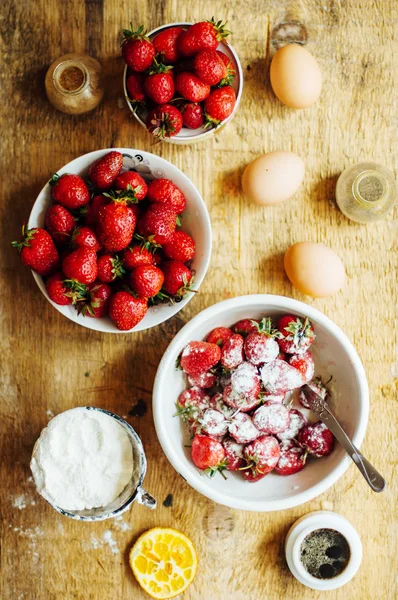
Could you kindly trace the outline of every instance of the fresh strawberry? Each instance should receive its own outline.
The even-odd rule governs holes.
[[[230,407],[225,404],[223,400],[223,394],[218,392],[210,398],[209,403],[210,407],[220,411],[228,420],[232,417],[236,411]]]
[[[253,423],[251,418],[247,413],[238,412],[232,416],[228,429],[231,436],[237,442],[241,444],[247,444],[252,442],[260,436],[260,433],[257,429]]]
[[[135,327],[144,317],[147,311],[147,300],[143,298],[135,298],[130,292],[124,291],[119,291],[111,296],[109,306],[109,316],[119,330],[129,330]]]
[[[103,195],[95,195],[92,199],[89,205],[87,205],[83,211],[83,215],[85,219],[85,223],[87,226],[95,228],[97,224],[98,214],[100,209],[104,206],[109,203],[109,199]]]
[[[144,247],[136,245],[138,246],[130,246],[124,250],[122,263],[124,268],[129,271],[142,264],[154,264],[154,254],[148,250]]]
[[[137,31],[134,30],[131,22],[130,24],[131,30],[127,29],[123,30],[124,38],[122,45],[122,55],[125,62],[133,71],[142,72],[147,70],[151,65],[156,53],[155,47],[146,35],[146,32],[143,25],[139,27]]]
[[[201,414],[209,407],[209,397],[203,390],[196,386],[190,388],[185,390],[179,395],[176,406],[177,406],[177,415],[181,416],[186,421],[190,423],[196,422]]]
[[[219,346],[201,341],[192,341],[185,346],[180,357],[180,364],[185,373],[195,376],[205,372],[212,368],[219,362],[221,353]]]
[[[12,242],[12,246],[16,248],[20,254],[21,261],[24,265],[29,267],[42,276],[48,276],[55,272],[59,267],[59,254],[49,233],[43,229],[39,228],[27,229],[26,225],[22,226],[22,239],[20,242],[16,241]]]
[[[290,440],[286,440],[280,444],[280,458],[274,470],[278,475],[285,476],[291,475],[297,473],[303,469],[306,463],[307,453],[302,448],[298,447]]]
[[[226,86],[214,89],[206,100],[204,106],[205,114],[205,118],[208,124],[217,126],[231,115],[235,107],[236,101],[236,96],[235,92],[231,86]]]
[[[194,55],[202,49],[207,48],[215,51],[220,41],[221,41],[230,34],[230,31],[226,30],[224,25],[221,21],[215,22],[214,17],[210,21],[200,22],[191,26],[179,37],[178,44],[178,49],[181,54],[186,57],[189,57]]]
[[[212,371],[208,371],[194,376],[192,375],[188,376],[188,381],[191,386],[198,386],[199,388],[206,389],[211,388],[217,385],[218,380],[217,375],[211,372]]]
[[[107,252],[118,252],[126,248],[130,243],[133,237],[136,223],[136,217],[133,209],[122,200],[114,200],[100,209],[98,216],[98,222],[96,231],[99,241]]]
[[[165,277],[163,287],[164,291],[172,296],[184,296],[186,292],[193,291],[191,287],[193,282],[193,273],[182,263],[178,261],[167,261],[162,264],[162,269]]]
[[[68,305],[75,304],[82,300],[86,297],[86,286],[71,281],[65,280],[65,275],[61,272],[57,272],[50,277],[46,282],[46,290],[49,297],[53,302],[59,305]]]
[[[130,275],[130,284],[132,289],[139,297],[146,298],[150,298],[157,295],[160,291],[162,287],[164,279],[163,273],[157,266],[146,264],[142,264],[133,269]]]
[[[178,40],[180,36],[184,31],[181,27],[170,27],[157,34],[153,40],[154,45],[157,53],[161,55],[162,59],[165,63],[176,63],[179,57],[178,46]]]
[[[207,472],[210,477],[214,476],[218,471],[222,474],[226,468],[225,451],[221,443],[211,438],[204,435],[195,435],[195,436],[192,442],[191,451],[192,460],[198,468]]]
[[[96,318],[101,318],[107,316],[108,314],[109,303],[112,292],[111,287],[105,283],[101,283],[96,281],[88,286],[88,292],[86,300],[78,304],[78,312],[83,314],[85,316]]]
[[[151,100],[157,104],[166,104],[173,98],[175,90],[173,74],[171,73],[172,66],[166,66],[154,60],[154,62],[144,82],[144,86],[146,93]]]
[[[210,332],[206,338],[206,342],[215,343],[221,347],[225,344],[228,339],[230,339],[233,334],[232,330],[228,328],[224,327],[217,327]]]
[[[257,332],[258,330],[259,321],[250,319],[244,319],[235,323],[231,328],[233,332],[241,335],[245,337],[252,332]]]
[[[97,258],[95,250],[84,247],[80,247],[74,251],[63,259],[62,265],[62,269],[68,279],[72,279],[87,285],[95,281],[98,272],[97,265]]]
[[[204,411],[198,418],[198,419],[192,426],[192,431],[194,435],[199,434],[204,434],[220,442],[222,441],[226,434],[228,429],[228,422],[220,411],[210,408]]]
[[[244,449],[244,457],[248,467],[241,472],[247,481],[255,481],[271,472],[278,463],[280,455],[280,447],[275,437],[266,435],[258,438],[253,442],[247,445]]]
[[[249,333],[245,340],[244,348],[247,359],[255,365],[258,365],[273,361],[279,355],[279,347],[275,337],[278,332],[273,329],[271,318],[263,318],[260,322],[255,332]]]
[[[188,72],[181,72],[176,76],[175,83],[175,90],[184,98],[194,103],[203,101],[210,96],[210,86],[199,79],[195,74]]]
[[[147,199],[153,203],[162,204],[176,213],[179,214],[183,212],[186,206],[186,199],[183,193],[178,186],[168,179],[162,178],[155,179],[149,183]]]
[[[158,204],[151,204],[143,216],[139,221],[137,225],[137,232],[150,241],[156,244],[164,244],[170,239],[176,228],[177,222],[177,214],[165,206]]]
[[[228,384],[224,387],[223,394],[223,399],[224,403],[231,408],[235,410],[239,410],[241,413],[245,413],[249,412],[255,408],[260,404],[261,400],[258,395],[260,388],[258,384],[258,392],[254,391],[254,393],[248,394],[236,391],[232,386],[232,384]]]
[[[170,104],[164,104],[155,108],[151,111],[149,113],[146,120],[146,125],[149,132],[160,139],[173,137],[179,133],[183,125],[183,120],[181,112],[174,106]]]
[[[194,62],[195,73],[201,81],[211,86],[218,84],[221,80],[227,76],[227,69],[223,61],[215,50],[206,49],[202,49],[195,55]]]
[[[91,248],[97,252],[101,249],[101,245],[98,241],[96,236],[93,230],[86,226],[82,226],[74,229],[71,239],[71,246],[74,248],[80,247],[84,247]]]
[[[197,129],[203,126],[204,120],[204,115],[202,105],[198,103],[187,102],[181,109],[182,114],[183,118],[183,125],[190,129]]]
[[[114,188],[117,190],[125,190],[130,191],[134,193],[134,197],[139,201],[143,200],[146,196],[148,192],[148,187],[144,179],[137,172],[133,171],[125,171],[117,176],[114,183]]]
[[[307,424],[307,420],[305,416],[301,412],[296,409],[290,409],[289,411],[290,421],[289,426],[283,431],[277,434],[278,439],[282,441],[296,439],[300,430]]]
[[[145,93],[143,78],[141,73],[135,72],[131,72],[127,78],[126,85],[128,93],[128,97],[130,101],[134,106],[134,110],[139,106],[144,104],[146,98]]]
[[[221,365],[226,369],[234,369],[243,362],[244,358],[243,350],[244,342],[243,337],[238,334],[234,334],[223,344],[221,352]]]
[[[53,201],[71,210],[78,209],[88,204],[90,200],[90,193],[86,184],[80,176],[73,174],[65,174],[61,176],[54,174],[50,180],[49,183],[51,187],[51,194]]]
[[[243,458],[243,451],[244,445],[237,443],[232,437],[228,437],[223,440],[222,444],[224,448],[227,468],[227,470],[232,471],[240,470],[239,469],[244,466],[245,462]]]
[[[281,351],[290,354],[300,354],[306,352],[315,339],[313,327],[308,318],[302,319],[296,316],[286,315],[278,320],[277,327],[280,332],[282,337],[278,341]]]
[[[234,369],[231,375],[231,385],[233,390],[237,393],[256,398],[259,396],[260,390],[260,379],[257,368],[252,364],[248,362],[243,362],[235,369]]]
[[[316,422],[318,423],[305,425],[300,431],[298,435],[298,441],[301,447],[308,451],[313,457],[320,458],[328,455],[332,452],[334,444],[334,437],[331,431],[327,428],[325,424],[320,421]]]
[[[278,404],[270,402],[266,402],[264,405],[259,407],[255,412],[253,416],[253,423],[261,432],[271,434],[277,434],[286,430],[290,424],[290,414],[288,409],[282,404]]]
[[[220,81],[219,85],[231,85],[232,82],[236,75],[236,71],[234,66],[232,62],[229,58],[224,52],[217,50],[216,52],[224,64],[226,68],[227,72],[227,75]]]
[[[94,162],[90,167],[88,172],[88,176],[94,186],[100,190],[106,190],[110,188],[121,171],[123,164],[123,155],[119,152],[115,151],[111,151]]]
[[[186,233],[182,231],[175,231],[167,242],[163,246],[163,251],[166,258],[183,262],[184,263],[192,260],[195,254],[195,244],[193,239]]]
[[[325,385],[323,384],[322,379],[318,377],[311,381],[306,384],[310,389],[312,391],[320,396],[323,400],[328,396],[329,392]],[[299,401],[305,408],[310,409],[311,405],[303,388],[299,394]]]
[[[273,361],[265,364],[261,369],[260,373],[263,384],[267,391],[278,394],[285,393],[288,391],[302,387],[306,381],[302,373],[284,361],[277,359]]]
[[[123,263],[117,255],[104,254],[98,258],[97,263],[98,270],[97,279],[102,282],[109,283],[113,282],[114,280],[123,276],[126,272],[123,267]]]
[[[66,245],[70,239],[73,230],[75,225],[75,220],[72,214],[64,207],[58,204],[51,205],[46,213],[45,220],[45,225],[55,242],[61,245]]]
[[[311,381],[314,375],[315,367],[313,358],[311,352],[307,351],[301,354],[291,356],[287,362],[292,366],[300,371],[303,375],[307,383]]]

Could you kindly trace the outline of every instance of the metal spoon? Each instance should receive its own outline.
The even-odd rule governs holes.
[[[335,437],[343,447],[351,458],[373,491],[380,492],[384,490],[386,483],[384,479],[370,463],[360,452],[351,441],[339,423],[332,413],[327,402],[327,398],[321,396],[308,385],[305,385],[303,390],[312,410],[319,416],[321,420],[331,431]]]

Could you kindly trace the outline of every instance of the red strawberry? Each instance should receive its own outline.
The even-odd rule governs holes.
[[[259,321],[250,319],[243,319],[234,324],[231,328],[233,332],[241,335],[245,338],[249,333],[258,331]]]
[[[306,463],[307,453],[302,448],[298,447],[290,440],[285,440],[280,446],[280,458],[274,470],[279,475],[286,476],[294,474],[302,470]]]
[[[307,383],[307,385],[310,389],[310,390],[319,395],[325,400],[329,392],[326,387],[323,383],[321,378],[316,378],[312,381]],[[310,409],[311,405],[304,391],[304,387],[301,391],[300,389],[299,400],[300,402],[305,408]]]
[[[239,412],[232,417],[229,426],[229,432],[235,441],[241,444],[247,444],[252,442],[260,436],[260,433],[254,425],[251,418],[247,413]]]
[[[331,431],[327,428],[325,424],[320,421],[316,422],[318,423],[305,425],[300,431],[298,435],[298,441],[301,447],[308,451],[313,457],[320,458],[328,455],[332,452],[334,443],[334,437]]]
[[[218,84],[221,80],[227,76],[227,69],[223,61],[215,50],[206,49],[202,49],[195,55],[194,62],[195,73],[201,81],[211,86]]]
[[[166,104],[173,98],[175,90],[173,74],[170,71],[173,67],[164,65],[155,60],[154,64],[144,82],[144,87],[147,95],[152,101],[158,104]]]
[[[131,29],[122,30],[125,38],[122,44],[122,55],[125,62],[133,71],[142,72],[148,69],[151,65],[156,53],[155,47],[146,35],[146,32],[143,25],[139,27],[137,31],[134,31],[131,23]]]
[[[278,341],[281,351],[290,354],[300,354],[306,352],[315,339],[314,331],[311,323],[308,318],[302,319],[296,316],[286,315],[278,320],[277,327],[282,336]]]
[[[221,443],[211,438],[204,435],[195,435],[195,436],[192,442],[191,451],[192,460],[199,469],[204,470],[208,473],[211,478],[217,472],[223,473],[226,468],[225,451]]]
[[[65,275],[61,272],[57,272],[50,277],[46,282],[46,290],[49,297],[53,302],[59,305],[71,305],[85,298],[86,292],[86,287],[81,284],[76,284],[70,281],[65,281]]]
[[[204,107],[206,121],[210,124],[217,126],[231,115],[234,109],[236,102],[236,96],[235,92],[231,86],[225,86],[223,87],[214,89],[206,100]]]
[[[42,276],[48,276],[55,272],[59,266],[59,254],[49,233],[43,229],[39,228],[27,229],[26,225],[22,226],[22,239],[20,242],[16,241],[12,242],[12,246],[16,248],[20,254],[21,260],[24,265],[29,267]]]
[[[211,372],[212,371],[208,371],[204,373],[200,373],[199,375],[193,376],[192,375],[188,376],[188,381],[191,386],[198,386],[199,388],[206,389],[211,388],[217,385],[218,380],[217,375]]]
[[[273,470],[279,461],[280,453],[280,447],[275,437],[271,436],[261,436],[244,448],[244,456],[247,463],[247,469],[241,472],[247,481],[255,481],[266,475]]]
[[[258,383],[258,388],[251,394],[247,394],[236,391],[230,383],[224,387],[223,394],[223,400],[225,404],[235,410],[239,410],[241,413],[245,413],[249,412],[259,405],[261,401],[259,394],[260,390],[260,386]]]
[[[211,331],[208,335],[206,339],[207,342],[214,343],[221,347],[225,344],[228,339],[230,339],[233,334],[230,328],[222,327],[217,327]]]
[[[144,247],[140,246],[136,246],[132,247],[129,247],[124,250],[123,257],[123,267],[129,271],[142,264],[154,264],[154,255],[148,250]]]
[[[75,220],[72,214],[64,207],[58,204],[51,205],[46,213],[45,220],[45,225],[55,242],[62,245],[66,244],[69,240],[75,224]]]
[[[142,264],[133,269],[130,275],[130,284],[132,289],[139,297],[146,298],[150,298],[157,295],[160,291],[162,287],[164,279],[163,273],[160,269],[153,265],[146,264]]]
[[[62,269],[68,279],[76,280],[80,283],[87,285],[95,281],[98,272],[97,265],[97,258],[95,250],[84,247],[80,247],[64,258],[62,264]]]
[[[219,346],[201,341],[192,341],[187,344],[183,350],[181,355],[180,362],[181,366],[186,374],[196,376],[209,370],[219,362],[221,353]]]
[[[165,205],[176,213],[179,214],[183,212],[186,206],[186,200],[184,195],[180,188],[169,179],[159,178],[160,179],[155,179],[149,183],[147,199],[151,202]]]
[[[220,85],[230,85],[235,77],[236,75],[236,71],[234,66],[232,62],[229,58],[224,52],[217,50],[216,52],[224,64],[227,70],[227,74],[220,83]]]
[[[210,407],[222,412],[227,419],[229,419],[233,416],[236,411],[228,406],[224,403],[222,393],[218,392],[210,398],[209,403]]]
[[[167,261],[162,264],[162,269],[165,277],[163,285],[163,290],[172,296],[184,296],[187,291],[192,291],[191,286],[193,282],[193,274],[184,264],[178,261]]]
[[[101,245],[98,241],[96,236],[92,229],[86,226],[76,227],[72,234],[71,244],[73,248],[80,247],[84,247],[91,248],[97,252],[101,249]]]
[[[312,355],[308,350],[302,354],[296,355],[291,356],[287,362],[292,366],[300,371],[303,375],[307,383],[311,381],[314,375],[315,368],[314,361]]]
[[[88,204],[90,200],[90,193],[86,184],[80,176],[73,174],[65,174],[61,176],[54,174],[50,180],[49,183],[51,187],[51,194],[53,201],[71,210],[80,208]]]
[[[147,300],[143,298],[135,298],[130,292],[124,291],[119,291],[112,295],[109,304],[109,315],[119,330],[129,330],[135,327],[144,317],[147,311]]]
[[[269,434],[277,434],[286,430],[290,424],[290,414],[288,409],[282,404],[278,404],[270,402],[266,402],[264,405],[259,407],[255,412],[253,416],[253,423],[261,432]]]
[[[273,330],[271,318],[263,318],[257,326],[257,331],[248,334],[245,340],[245,345],[244,347],[247,360],[256,365],[258,365],[269,362],[277,358],[279,351],[279,346],[275,339],[275,335],[278,334],[277,330]]]
[[[192,102],[201,102],[210,96],[210,86],[199,79],[195,74],[188,72],[181,72],[176,76],[175,83],[175,89],[184,98]]]
[[[275,360],[265,364],[261,369],[261,379],[266,390],[275,394],[281,394],[291,390],[299,388],[303,386],[305,382],[304,377],[301,372],[280,359]]]
[[[134,171],[125,171],[117,176],[114,183],[114,188],[117,190],[125,190],[134,192],[135,198],[139,201],[143,200],[146,196],[148,191],[148,187],[145,181],[139,174]]]
[[[143,79],[141,73],[131,72],[127,78],[126,85],[130,102],[136,107],[143,104],[146,98],[145,93]]]
[[[81,312],[83,315],[95,318],[101,318],[107,316],[110,298],[112,293],[111,287],[107,283],[94,282],[88,286],[88,296],[86,302],[79,303],[78,308],[78,312]]]
[[[109,199],[102,195],[95,195],[92,199],[89,205],[84,209],[85,223],[88,226],[92,227],[96,227],[99,210],[104,206],[109,203]]]
[[[175,231],[170,238],[163,246],[163,251],[166,257],[166,258],[183,262],[188,262],[195,256],[195,244],[193,239],[186,233],[182,231]]]
[[[108,252],[119,252],[128,246],[133,238],[136,222],[136,217],[133,209],[122,200],[114,200],[107,205],[101,208],[98,214],[98,222],[96,231],[99,241]]]
[[[258,398],[260,391],[260,379],[257,368],[252,364],[248,362],[243,362],[231,373],[231,385],[234,392],[250,397]]]
[[[221,21],[215,22],[214,18],[210,21],[200,22],[191,26],[179,37],[178,44],[178,51],[184,56],[189,57],[195,55],[200,49],[207,48],[215,51],[219,43],[231,32],[225,29],[225,25]]]
[[[181,110],[183,118],[183,125],[190,129],[195,129],[199,128],[203,125],[204,121],[204,115],[202,105],[198,103],[194,103],[188,102],[183,106]]]
[[[98,270],[97,279],[102,282],[110,283],[116,279],[123,276],[126,272],[119,257],[116,255],[104,254],[98,258],[97,263]]]
[[[222,441],[226,434],[228,429],[228,422],[220,411],[210,408],[204,411],[198,418],[198,419],[192,426],[192,431],[194,435],[199,434],[205,434],[214,439],[220,442]]]
[[[227,468],[227,470],[232,471],[240,470],[239,469],[244,466],[245,462],[243,458],[243,451],[244,445],[236,442],[233,438],[228,437],[223,440],[222,444],[224,448]]]
[[[88,173],[88,177],[96,188],[100,190],[106,190],[110,188],[121,171],[123,164],[123,155],[119,152],[115,151],[111,151],[94,162],[90,167]]]
[[[178,40],[180,36],[184,30],[180,27],[170,27],[157,34],[153,41],[157,54],[161,54],[163,61],[167,63],[176,63],[179,57],[178,46]]]
[[[176,406],[177,406],[177,415],[180,415],[186,421],[192,423],[196,421],[199,417],[209,406],[209,397],[203,390],[196,386],[190,388],[185,390],[179,395]]]
[[[244,342],[243,337],[238,334],[234,334],[223,344],[221,352],[221,365],[226,369],[234,369],[243,362],[244,358],[243,350]]]
[[[290,421],[289,425],[283,432],[279,432],[277,436],[281,441],[288,440],[296,439],[300,430],[301,430],[303,426],[307,424],[307,420],[305,416],[299,411],[295,409],[290,409],[289,413],[290,417]]]
[[[165,206],[157,204],[151,204],[143,216],[139,221],[137,225],[137,229],[138,233],[156,244],[164,244],[170,239],[176,228],[177,222],[177,214]]]
[[[164,104],[150,111],[147,117],[146,124],[148,131],[160,139],[173,137],[179,133],[183,124],[183,120],[181,112],[174,106],[170,104]]]

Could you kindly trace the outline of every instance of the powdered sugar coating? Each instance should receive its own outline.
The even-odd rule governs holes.
[[[285,399],[286,393],[274,394],[267,392],[265,392],[263,397],[264,401],[268,402],[277,403],[283,403]]]
[[[275,437],[263,435],[248,445],[244,448],[244,456],[248,462],[251,462],[255,464],[257,470],[265,474],[273,470],[278,462],[280,455],[280,449],[279,444]]]
[[[290,440],[284,440],[280,446],[280,457],[276,466],[275,467],[275,472],[279,475],[285,476],[294,474],[300,471],[304,468],[306,460],[306,456],[305,452],[302,448],[298,447]]]
[[[307,420],[305,416],[299,411],[295,409],[291,409],[289,412],[290,420],[288,427],[283,431],[278,433],[277,437],[282,441],[287,440],[292,440],[293,438],[297,438],[299,431],[307,424]]]
[[[223,395],[223,399],[226,404],[232,408],[236,410],[240,410],[242,412],[248,412],[252,410],[261,403],[261,399],[257,396],[252,395],[252,396],[239,393],[233,390],[232,385],[229,385],[224,388]]]
[[[305,425],[300,431],[298,437],[298,441],[302,448],[306,449],[313,456],[320,458],[328,455],[332,452],[334,440],[333,434],[322,421],[316,422],[318,423]]]
[[[227,369],[234,369],[243,362],[244,358],[243,350],[244,342],[242,335],[234,334],[226,341],[221,350],[221,359],[220,361],[222,366]]]
[[[221,412],[228,420],[237,411],[233,408],[232,408],[225,404],[222,393],[217,393],[209,399],[209,407],[217,410]]]
[[[230,434],[234,439],[234,440],[240,444],[247,444],[251,442],[257,438],[261,434],[258,430],[254,425],[250,416],[244,413],[237,413],[233,418],[230,423],[228,429]]]
[[[303,386],[305,382],[303,375],[297,370],[284,361],[277,359],[264,365],[260,372],[261,378],[265,388],[273,393],[286,393],[286,392]]]
[[[204,433],[220,442],[226,434],[228,429],[228,423],[224,415],[220,411],[210,408],[205,410],[202,415],[198,419],[198,424],[195,428],[195,434],[200,433]]]
[[[232,471],[237,470],[243,466],[245,462],[243,458],[243,453],[244,445],[237,443],[232,437],[228,437],[223,440],[222,444],[225,450],[225,454],[227,461],[227,470]]]
[[[258,396],[260,389],[260,378],[256,367],[252,364],[248,362],[242,362],[233,372],[231,376],[231,385],[233,391],[239,394],[254,396]]]
[[[205,389],[211,388],[217,385],[218,380],[217,376],[209,371],[196,375],[188,375],[187,377],[188,381],[191,386],[196,386]]]
[[[314,361],[312,355],[309,351],[307,351],[299,355],[294,355],[289,358],[288,363],[289,364],[300,371],[304,377],[305,382],[310,382],[313,378],[315,370],[315,366]]]
[[[197,420],[201,413],[209,407],[209,397],[203,390],[196,386],[183,391],[179,396],[177,403],[178,411],[179,409],[181,415],[186,421],[191,422]]]
[[[253,416],[253,422],[257,429],[264,433],[275,434],[285,431],[289,427],[290,421],[290,414],[288,409],[282,404],[268,402],[257,409]]]
[[[279,346],[275,339],[264,334],[256,332],[253,332],[248,335],[245,341],[244,348],[247,360],[248,360],[255,365],[271,362],[279,355]]]

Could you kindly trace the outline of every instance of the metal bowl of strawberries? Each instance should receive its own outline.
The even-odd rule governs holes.
[[[20,253],[22,263],[31,268],[35,281],[44,295],[55,308],[72,321],[90,329],[111,333],[145,330],[164,322],[182,309],[194,295],[206,274],[211,255],[212,239],[210,219],[203,199],[189,178],[168,161],[147,152],[128,148],[93,151],[72,161],[59,170],[44,187],[35,201],[27,224],[23,228],[22,240],[12,243]]]
[[[362,443],[366,431],[369,409],[369,394],[365,372],[356,350],[341,329],[322,313],[311,306],[287,297],[268,295],[249,295],[223,301],[204,310],[182,328],[172,341],[159,364],[153,391],[153,413],[158,438],[167,457],[179,474],[197,491],[216,502],[237,509],[257,511],[273,511],[291,508],[303,504],[324,492],[342,476],[352,462],[318,415],[310,410],[308,390],[315,391],[327,400],[333,412],[357,447]]]
[[[212,19],[194,24],[185,22],[168,24],[146,33],[143,26],[124,30],[124,40],[122,46],[122,54],[126,64],[123,77],[124,92],[128,106],[139,123],[158,139],[177,144],[189,144],[208,139],[230,122],[236,113],[242,95],[243,75],[239,59],[234,49],[228,42],[229,31],[224,23]]]

